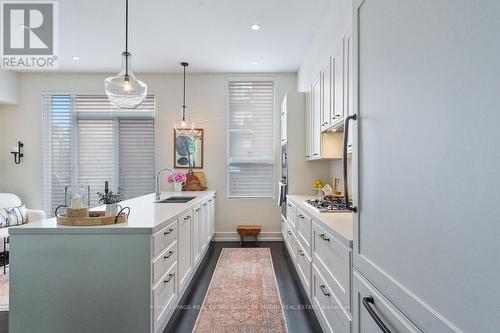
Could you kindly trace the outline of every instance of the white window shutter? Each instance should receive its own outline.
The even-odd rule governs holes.
[[[275,194],[275,156],[274,109],[274,80],[229,80],[229,108],[228,131],[228,197],[235,197],[272,198]]]

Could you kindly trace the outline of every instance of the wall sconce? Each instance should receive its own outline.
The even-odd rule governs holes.
[[[10,153],[14,155],[14,158],[15,164],[20,164],[22,156],[23,158],[24,156],[24,155],[21,150],[23,149],[24,145],[21,141],[18,141],[17,147],[12,147],[12,150],[14,150]]]

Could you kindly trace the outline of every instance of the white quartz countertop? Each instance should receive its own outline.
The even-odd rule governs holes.
[[[167,198],[171,196],[178,196],[197,197],[187,203],[154,203],[154,193],[120,202],[120,205],[130,207],[130,214],[127,222],[125,223],[101,226],[65,226],[57,224],[56,218],[52,218],[30,223],[9,229],[9,235],[20,234],[38,234],[45,233],[49,234],[60,233],[154,233],[158,231],[170,221],[180,217],[188,211],[204,201],[215,195],[215,191],[203,191],[199,192],[162,192],[161,199]],[[104,210],[103,206],[97,207],[91,210]]]
[[[300,209],[311,217],[320,222],[321,222],[322,226],[327,228],[327,231],[331,231],[337,239],[343,243],[348,247],[352,247],[353,233],[353,217],[352,213],[317,213],[315,210],[305,203],[306,200],[311,199],[316,199],[312,196],[300,195],[287,195],[287,199],[291,201]]]

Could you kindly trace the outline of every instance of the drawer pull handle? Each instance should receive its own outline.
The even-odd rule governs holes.
[[[289,233],[287,234],[292,235],[292,232],[290,231],[287,232]]]
[[[324,235],[326,234],[321,234],[318,236],[324,240],[329,242],[331,240]]]
[[[324,296],[326,296],[330,297],[330,293],[328,289],[327,289],[325,285],[320,285],[320,288]]]
[[[299,255],[304,256],[304,252],[300,249],[298,251]]]
[[[165,233],[164,231],[164,235],[167,235],[173,232],[174,230],[175,229],[172,228],[168,229]]]
[[[185,222],[186,221],[190,219],[191,217],[192,216],[187,216],[185,217],[184,218]]]
[[[211,199],[207,202],[212,202],[212,199]]]
[[[163,259],[167,259],[170,258],[173,254],[174,252],[173,251],[169,251],[167,255],[163,257],[165,258]]]
[[[374,300],[373,296],[369,295],[371,296],[365,297],[361,300],[364,306],[372,318],[380,329],[385,333],[391,333],[390,329],[388,328],[374,310],[371,305],[374,304]]]
[[[304,219],[305,217],[305,216],[301,214],[300,213],[299,218]]]
[[[199,212],[200,210],[200,208],[198,208],[194,211]]]
[[[167,280],[164,280],[164,282],[165,284],[170,282],[174,276],[174,273],[171,273],[167,276],[169,276]]]
[[[202,204],[202,206],[207,206],[207,203],[203,203],[205,204]]]

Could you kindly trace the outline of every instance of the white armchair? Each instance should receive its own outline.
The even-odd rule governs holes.
[[[8,208],[20,206],[22,203],[19,197],[14,194],[8,193],[0,193],[0,209],[4,208]],[[46,214],[43,210],[38,210],[26,209],[28,221],[28,223],[38,221],[46,218]],[[5,228],[0,228],[0,252],[4,251],[3,247],[4,241],[3,243],[4,238],[8,237],[8,231],[9,227]]]

